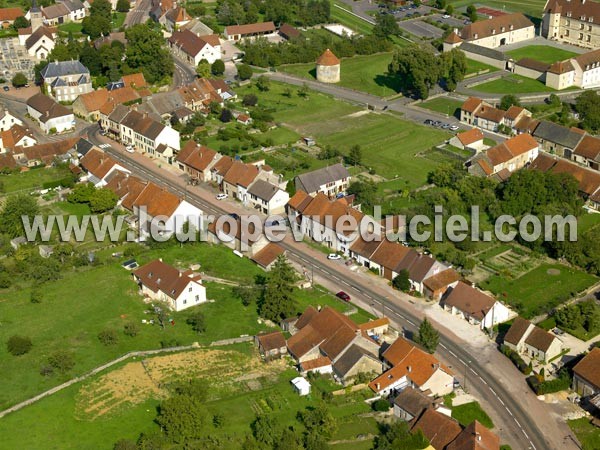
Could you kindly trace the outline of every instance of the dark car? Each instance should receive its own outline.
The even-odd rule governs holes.
[[[351,299],[349,295],[343,291],[341,291],[336,294],[336,296],[339,298],[347,302],[350,302]]]
[[[424,124],[429,125],[433,125],[434,121],[431,119],[426,119],[424,122]]]
[[[5,91],[9,91],[10,90],[9,86],[3,86],[3,90]]]

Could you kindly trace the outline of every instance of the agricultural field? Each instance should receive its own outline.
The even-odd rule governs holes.
[[[394,95],[400,92],[400,87],[399,80],[393,76],[388,75],[388,66],[392,58],[392,53],[384,53],[366,56],[355,56],[351,58],[345,58],[341,60],[341,80],[337,85],[383,97]],[[316,71],[315,64],[312,63],[308,64],[298,64],[279,66],[278,70],[309,79],[316,79]]]
[[[510,94],[536,93],[541,92],[556,92],[555,90],[547,86],[543,83],[537,80],[514,74],[510,74],[502,77],[502,78],[477,85],[472,87],[474,90],[485,93]]]
[[[206,348],[174,354],[166,354],[145,359],[143,368],[140,361],[130,360],[111,371],[96,376],[4,418],[0,423],[0,430],[7,448],[112,449],[114,442],[122,438],[135,439],[140,432],[157,430],[157,425],[153,422],[159,400],[168,395],[168,385],[173,381],[192,378],[210,383],[211,388],[205,409],[212,415],[219,415],[225,418],[221,427],[208,430],[212,436],[229,440],[228,448],[238,449],[244,436],[251,432],[250,424],[258,414],[273,415],[281,427],[293,425],[301,430],[302,426],[296,419],[297,413],[320,400],[321,392],[328,392],[340,388],[327,379],[321,378],[312,381],[314,391],[307,397],[298,397],[288,381],[298,374],[283,361],[276,361],[266,365],[261,362],[252,343],[213,348]],[[334,397],[328,405],[338,424],[338,429],[332,439],[352,442],[358,434],[371,435],[377,432],[375,419],[362,415],[369,412],[369,406],[362,401],[369,393],[363,391]],[[28,429],[26,435],[8,432],[15,429]]]
[[[523,58],[530,58],[549,64],[559,61],[563,61],[577,55],[577,53],[550,46],[540,45],[530,45],[506,52],[507,56],[508,55],[517,61]]]

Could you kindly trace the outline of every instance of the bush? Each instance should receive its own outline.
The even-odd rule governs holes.
[[[553,393],[565,390],[569,388],[572,381],[567,369],[563,369],[559,373],[557,378],[552,380],[542,381],[540,376],[531,376],[527,378],[527,382],[537,396],[549,393]]]
[[[514,351],[507,347],[503,346],[502,350],[503,354],[509,358],[513,363],[523,374],[527,375],[531,374],[532,370],[531,366],[526,363],[518,353]]]
[[[43,298],[43,294],[41,290],[36,288],[33,288],[30,294],[30,299],[31,303],[38,304],[42,302]]]
[[[245,106],[254,106],[258,103],[258,99],[256,95],[252,94],[247,94],[243,96],[242,104]]]
[[[249,65],[245,64],[241,64],[241,65],[237,67],[238,75],[241,81],[242,80],[246,80],[251,78],[253,74],[253,70],[252,69]]]
[[[139,327],[137,323],[133,322],[129,322],[124,325],[124,334],[131,337],[135,337],[139,332]]]
[[[107,346],[111,345],[114,345],[118,343],[118,336],[115,330],[111,329],[107,329],[102,331],[98,334],[98,338],[102,344]]]
[[[28,337],[13,335],[8,339],[7,344],[7,348],[8,352],[14,356],[18,356],[23,355],[27,353],[31,350],[32,344],[31,339]]]
[[[390,409],[390,405],[388,401],[384,399],[380,399],[372,403],[372,409],[375,411],[384,412],[389,410]]]
[[[48,357],[48,364],[52,370],[57,370],[62,373],[65,373],[71,370],[75,365],[75,361],[73,355],[69,352],[65,350],[58,350]],[[42,373],[44,366],[40,372]]]

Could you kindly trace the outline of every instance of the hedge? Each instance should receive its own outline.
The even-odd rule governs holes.
[[[505,346],[502,346],[502,350],[503,354],[509,358],[513,363],[523,374],[528,375],[532,373],[532,369],[522,358],[518,353]]]
[[[536,395],[541,395],[549,393],[553,393],[565,390],[569,388],[571,384],[571,378],[569,375],[568,371],[566,369],[559,371],[559,377],[555,379],[551,380],[544,381],[540,381],[537,376],[531,376],[527,378],[527,382]]]
[[[69,176],[61,179],[45,182],[43,183],[42,188],[45,189],[52,189],[60,186],[65,187],[72,187],[74,186],[74,182],[73,177]]]

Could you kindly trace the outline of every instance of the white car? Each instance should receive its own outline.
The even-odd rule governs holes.
[[[217,194],[216,197],[217,200],[223,200],[228,198],[228,195],[224,193],[219,193],[221,194]]]
[[[126,151],[130,153],[134,153],[134,149],[133,146],[129,145],[127,146],[126,147]]]
[[[330,260],[340,260],[341,258],[341,256],[340,255],[335,253],[330,253],[332,254],[328,254],[327,258]]]
[[[455,125],[451,125],[449,129],[452,131],[456,131],[459,130],[459,126]]]
[[[449,19],[451,16],[447,14],[446,14],[442,16],[444,19]]]

